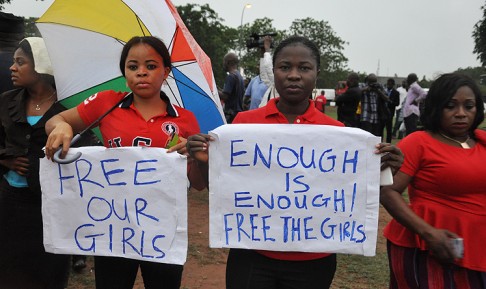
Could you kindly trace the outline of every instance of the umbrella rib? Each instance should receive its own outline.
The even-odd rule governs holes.
[[[183,85],[197,93],[203,96],[212,100],[208,95],[197,90],[180,80],[170,75],[168,76],[172,79],[173,79],[177,82]],[[170,86],[169,87],[170,89]],[[172,89],[171,90],[172,92]]]

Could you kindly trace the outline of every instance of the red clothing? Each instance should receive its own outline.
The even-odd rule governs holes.
[[[171,104],[167,96],[161,91],[161,98],[165,100],[167,104],[167,111],[165,114],[156,116],[147,121],[140,114],[133,104],[133,95],[129,95],[119,108],[115,109],[102,119],[99,126],[106,147],[137,146],[165,147],[172,134],[186,138],[191,135],[199,132],[199,127],[196,119],[193,113],[187,110]],[[90,124],[107,111],[129,93],[125,92],[103,91],[91,96],[82,103],[78,105],[77,109],[83,121],[86,125]]]
[[[315,106],[319,111],[324,112],[326,103],[327,103],[327,97],[326,99],[325,95],[321,94],[322,95],[317,96],[314,101],[315,102]]]
[[[242,123],[281,124],[288,124],[288,121],[282,113],[277,109],[276,105],[279,100],[277,97],[268,101],[266,106],[253,110],[246,111],[238,113],[233,122],[233,124]],[[307,110],[304,114],[297,117],[294,124],[310,124],[323,125],[344,126],[342,123],[324,114],[316,109],[313,101],[309,100],[310,104]],[[259,250],[256,251],[267,257],[275,259],[296,261],[301,260],[310,260],[322,258],[331,255],[327,253],[315,253],[293,252],[267,251]]]
[[[464,239],[464,258],[457,261],[459,266],[478,271],[486,272],[486,252],[482,248],[486,235],[486,187],[485,183],[486,169],[484,163],[486,159],[486,131],[476,130],[475,134],[477,141],[475,146],[470,149],[464,149],[448,145],[433,138],[427,133],[423,131],[416,132],[403,139],[398,145],[406,157],[400,171],[414,178],[408,188],[411,209],[419,216],[434,227],[446,229],[457,234]],[[385,229],[384,234],[386,238],[396,245],[427,250],[425,242],[393,219]]]

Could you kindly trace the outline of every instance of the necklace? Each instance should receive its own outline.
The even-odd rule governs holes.
[[[35,110],[38,111],[41,109],[40,106],[52,98],[56,93],[56,91],[54,91],[50,96],[39,103],[37,104],[35,104]]]
[[[445,138],[459,144],[462,148],[466,149],[470,149],[470,147],[468,143],[467,142],[470,138],[468,135],[467,139],[463,142],[461,142],[455,139],[449,137],[439,132],[440,135]]]

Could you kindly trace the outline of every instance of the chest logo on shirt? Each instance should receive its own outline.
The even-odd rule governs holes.
[[[170,122],[164,122],[161,127],[162,131],[166,134],[170,136],[174,135],[178,135],[179,133],[179,129],[176,123],[172,122],[168,121]]]

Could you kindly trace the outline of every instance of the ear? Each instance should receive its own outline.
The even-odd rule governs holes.
[[[165,67],[164,70],[164,80],[168,77],[171,70],[171,68],[169,67]]]

